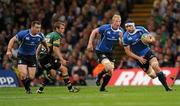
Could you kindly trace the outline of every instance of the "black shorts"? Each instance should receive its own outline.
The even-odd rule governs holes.
[[[36,56],[34,55],[26,55],[18,54],[17,58],[18,56],[18,64],[23,64],[28,66],[29,67],[36,67],[37,66],[36,61]]]
[[[99,51],[96,51],[96,54],[98,58],[98,62],[101,63],[102,60],[106,58],[110,60],[111,62],[115,62],[115,58],[114,58],[112,53],[107,53]]]
[[[43,70],[47,70],[48,71],[52,69],[56,69],[55,70],[59,69],[59,68],[61,65],[60,60],[55,58],[55,57],[52,56],[48,54],[41,56],[39,60],[40,65],[42,66]]]
[[[145,54],[144,58],[148,61],[144,64],[142,64],[137,60],[136,60],[138,65],[146,72],[148,71],[149,67],[149,61],[154,57],[156,57],[154,53],[150,50]]]

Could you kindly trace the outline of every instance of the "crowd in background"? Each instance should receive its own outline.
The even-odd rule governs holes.
[[[24,29],[29,28],[30,24],[32,20],[40,20],[42,23],[42,31],[45,35],[52,31],[52,26],[54,22],[58,21],[62,21],[66,23],[66,30],[64,36],[62,40],[62,45],[61,50],[65,58],[69,61],[68,65],[70,74],[74,75],[73,78],[76,79],[76,75],[82,76],[82,78],[87,77],[91,77],[93,68],[97,65],[96,57],[93,52],[87,52],[86,48],[91,30],[103,24],[110,22],[111,18],[114,14],[121,14],[122,20],[122,28],[125,21],[128,17],[128,13],[133,9],[133,2],[136,0],[12,0],[14,1],[8,0],[2,1],[4,2],[0,2],[0,69],[9,70],[14,70],[18,74],[16,57],[17,57],[18,44],[14,45],[13,54],[13,59],[8,59],[5,54],[9,40],[20,30]],[[145,26],[150,32],[152,34],[156,37],[156,41],[152,48],[155,51],[158,58],[161,66],[180,67],[180,2],[173,0],[155,0],[152,8],[151,17],[147,21],[147,26]],[[125,56],[121,56],[119,68],[130,68],[137,67],[136,62],[132,59]],[[83,82],[84,85],[87,82]]]

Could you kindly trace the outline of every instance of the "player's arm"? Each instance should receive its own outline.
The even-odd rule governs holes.
[[[37,49],[36,50],[36,58],[38,66],[42,68],[42,67],[39,61],[37,60],[39,60],[39,56],[42,45],[43,44],[39,44]]]
[[[122,40],[123,34],[121,31],[119,34],[119,45],[122,46],[123,44]]]
[[[46,42],[47,41],[44,41],[40,43],[42,44],[41,47],[43,45],[49,54],[49,52],[50,50]]]
[[[98,28],[94,29],[91,33],[88,44],[87,49],[88,50],[92,51],[93,49],[93,41],[95,37],[99,32]]]
[[[42,45],[43,44],[39,44],[37,49],[36,52],[36,57],[38,58]]]
[[[146,61],[144,58],[137,55],[132,52],[131,53],[130,46],[128,45],[126,46],[124,46],[125,52],[127,55],[137,60],[142,64],[144,64]]]
[[[145,34],[141,36],[141,39],[143,43],[147,44],[151,44],[155,42],[155,37],[151,35],[147,34],[146,36]]]
[[[66,61],[67,62],[63,57],[61,52],[60,51],[59,47],[55,46],[53,46],[53,51],[58,58],[59,58],[63,65],[66,65]]]
[[[12,56],[12,49],[14,44],[16,40],[16,36],[14,36],[14,37],[10,39],[7,49],[6,56],[7,54],[9,58],[10,57]]]
[[[60,50],[60,43],[61,45],[60,40],[58,37],[57,39],[55,35],[54,37],[50,38],[53,39],[53,42],[49,42],[51,41],[49,38],[48,43],[48,45],[52,45],[53,49],[53,53],[58,57],[63,65],[66,65],[66,60],[64,59]]]

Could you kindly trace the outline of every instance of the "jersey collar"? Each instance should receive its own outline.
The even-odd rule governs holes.
[[[62,34],[56,31],[54,32],[57,33],[62,39],[63,35]]]
[[[122,32],[119,28],[115,30],[112,28],[112,24],[111,27],[112,31],[117,32]]]
[[[33,35],[30,28],[29,31],[30,36],[35,37],[39,36],[37,35],[39,34]]]
[[[128,32],[129,35],[133,35],[137,32],[141,30],[140,29],[136,29],[135,27],[135,31],[132,33]]]

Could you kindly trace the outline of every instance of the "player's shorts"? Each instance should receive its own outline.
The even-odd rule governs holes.
[[[19,54],[19,52],[17,58],[18,56],[18,64],[23,64],[28,66],[29,67],[36,67],[37,66],[36,61],[36,56],[34,55],[27,55]]]
[[[149,61],[154,57],[156,57],[154,53],[150,50],[145,54],[144,58],[147,60],[145,64],[141,64],[137,59],[137,63],[146,73],[148,71],[150,63],[149,65]]]
[[[107,53],[99,51],[96,50],[96,54],[98,59],[98,61],[100,64],[102,60],[106,58],[110,60],[111,62],[115,62],[115,58],[114,58],[112,53]]]
[[[48,54],[44,54],[46,55],[41,56],[39,60],[41,67],[42,65],[43,70],[47,70],[48,71],[52,69],[56,70],[59,69],[60,65],[61,66],[60,60],[55,58],[55,57],[52,56]]]

